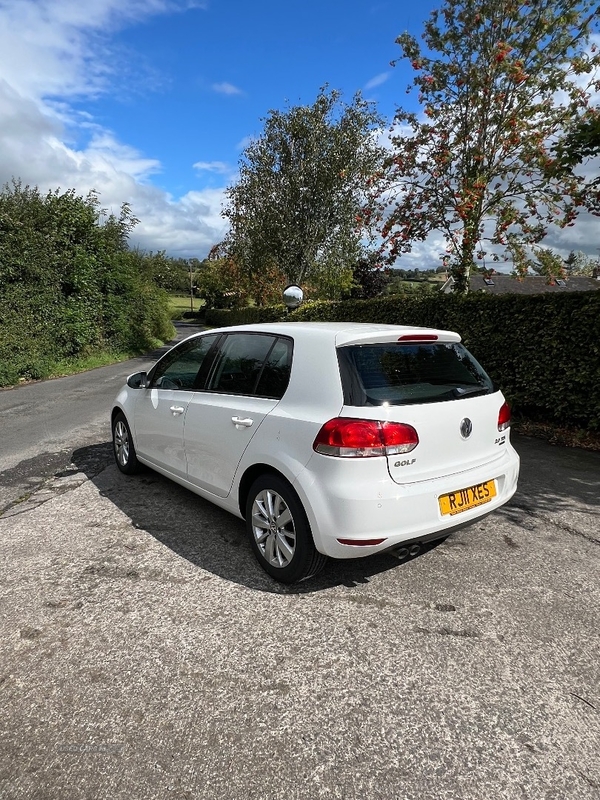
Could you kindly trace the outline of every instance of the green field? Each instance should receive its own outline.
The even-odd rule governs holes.
[[[169,295],[169,310],[171,319],[181,319],[184,312],[197,311],[204,305],[204,301],[198,298],[193,298],[192,302],[189,295]]]

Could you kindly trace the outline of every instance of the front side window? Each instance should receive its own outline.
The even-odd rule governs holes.
[[[263,334],[237,334],[229,334],[220,345],[207,389],[218,392],[231,394],[252,395],[280,398],[287,387],[291,363],[291,343],[286,338]]]
[[[151,379],[150,388],[171,389],[193,391],[196,385],[196,379],[208,353],[218,337],[215,333],[185,342],[167,354],[157,365]]]
[[[356,406],[401,405],[435,402],[459,399],[476,394],[487,394],[495,391],[492,381],[483,369],[462,344],[456,343],[423,344],[419,343],[383,343],[377,344],[344,346],[338,349],[338,355],[346,405]]]

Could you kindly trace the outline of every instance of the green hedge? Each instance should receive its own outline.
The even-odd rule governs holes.
[[[112,216],[105,218],[93,194],[85,198],[76,196],[74,191],[41,193],[17,182],[0,190],[0,386],[11,385],[22,379],[39,379],[51,374],[56,363],[84,358],[107,352],[142,352],[171,337],[173,329],[169,319],[167,294],[154,283],[154,257],[127,248],[127,235],[134,222],[125,206],[119,219]]]
[[[212,327],[222,327],[235,325],[263,323],[280,321],[286,319],[288,313],[282,304],[281,306],[256,307],[249,307],[231,310],[219,309],[210,309],[206,311],[204,317],[206,325]]]
[[[503,390],[517,415],[533,420],[580,427],[592,431],[600,430],[600,291],[557,293],[528,296],[509,294],[495,296],[477,293],[466,296],[444,295],[380,297],[369,300],[349,300],[336,303],[324,302],[309,303],[289,315],[282,307],[252,308],[233,311],[207,312],[207,324],[220,326],[281,320],[296,321],[354,321],[435,327],[459,332],[466,345]]]

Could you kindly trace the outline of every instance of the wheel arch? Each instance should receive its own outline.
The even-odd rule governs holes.
[[[111,429],[114,424],[115,420],[116,417],[119,413],[123,415],[128,423],[129,424],[127,417],[123,409],[119,406],[114,406],[111,412]]]
[[[285,584],[292,584],[312,578],[319,573],[327,561],[327,556],[317,550],[308,517],[301,498],[285,474],[268,464],[260,463],[247,469],[240,482],[240,503],[244,497],[244,506],[248,505],[256,489],[273,491],[278,497],[277,503],[283,503],[287,510],[288,516],[281,529],[272,507],[268,512],[259,501],[255,512],[254,504],[250,516],[246,520],[246,527],[254,553],[260,565],[274,579]],[[282,556],[273,552],[276,547],[274,540],[286,535],[284,531],[290,522],[292,526],[293,549],[289,555],[290,547],[289,542],[284,555],[287,559],[287,563],[282,563]],[[271,539],[271,553],[268,552],[266,539]],[[254,513],[261,518],[261,522],[255,522]],[[251,495],[250,490],[253,484],[256,488]]]
[[[250,488],[256,479],[262,475],[267,474],[272,474],[277,476],[286,482],[297,496],[298,494],[285,474],[271,465],[264,463],[257,463],[249,467],[241,477],[238,489],[238,505],[241,516],[245,519],[246,513],[246,504]]]

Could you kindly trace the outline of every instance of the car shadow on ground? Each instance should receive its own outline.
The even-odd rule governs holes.
[[[344,561],[330,560],[320,575],[302,584],[286,587],[272,580],[257,564],[249,544],[242,521],[149,469],[138,475],[129,477],[121,474],[114,465],[111,442],[76,449],[72,457],[73,463],[92,480],[102,495],[106,497],[129,518],[134,527],[145,531],[178,555],[193,564],[223,578],[256,590],[286,594],[310,593],[338,586],[353,586],[368,582],[371,577],[391,569],[401,569],[406,562],[387,554]],[[588,527],[596,514],[600,516],[600,453],[556,447],[542,441],[516,437],[516,446],[522,458],[519,490],[511,502],[495,513],[524,529],[532,528],[536,517],[561,514],[576,526],[581,518]],[[424,545],[417,558],[437,547],[443,540]],[[596,540],[597,532],[585,537]]]
[[[441,543],[425,543],[418,555],[401,560],[389,554],[341,561],[329,560],[322,573],[309,581],[289,587],[279,584],[264,573],[256,561],[247,538],[244,522],[148,468],[136,476],[125,476],[118,471],[113,461],[111,442],[79,448],[72,455],[72,463],[96,485],[101,495],[107,498],[130,519],[134,527],[145,531],[182,558],[199,567],[223,578],[255,590],[284,594],[306,594],[338,586],[354,586],[368,582],[371,577],[391,569],[399,569],[412,558],[419,558]]]

